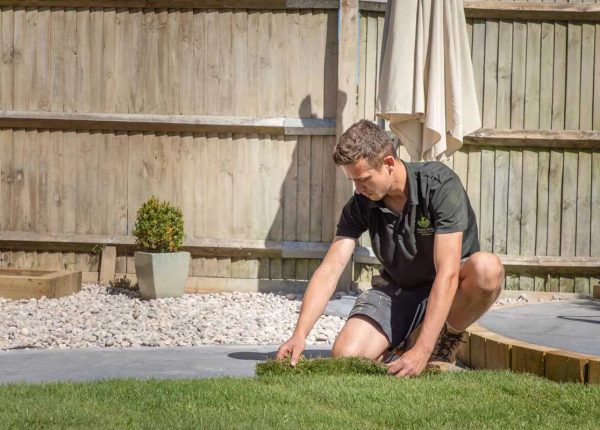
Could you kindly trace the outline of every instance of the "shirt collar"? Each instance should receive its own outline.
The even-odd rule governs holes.
[[[409,189],[409,194],[407,203],[410,205],[418,205],[418,198],[417,194],[415,173],[410,164],[401,160],[405,168],[407,177],[407,181]],[[385,206],[383,200],[375,201],[369,200],[369,208],[379,208],[385,211],[390,211]]]

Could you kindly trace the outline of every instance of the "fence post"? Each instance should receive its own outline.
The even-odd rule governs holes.
[[[338,47],[338,81],[336,123],[336,139],[340,138],[341,134],[356,121],[357,111],[356,99],[357,95],[357,85],[356,78],[359,11],[358,0],[341,0],[339,12]],[[341,213],[342,208],[352,193],[352,187],[345,177],[340,168],[336,168],[334,202],[334,230]],[[337,286],[338,290],[349,290],[352,282],[352,260],[344,271]]]

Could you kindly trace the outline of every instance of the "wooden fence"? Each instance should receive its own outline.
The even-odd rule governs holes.
[[[137,208],[153,193],[183,207],[188,248],[193,254],[190,291],[214,289],[261,290],[302,290],[333,237],[339,201],[347,197],[330,157],[341,112],[354,107],[357,117],[374,118],[384,2],[360,2],[359,55],[351,59],[339,45],[337,1],[200,2],[196,1],[11,1],[0,0],[0,265],[17,267],[80,268],[88,280],[97,279],[101,264],[111,266],[117,277],[134,275],[131,232]],[[535,4],[528,6],[489,2],[465,3],[477,86],[484,126],[449,163],[463,180],[477,214],[483,249],[502,254],[509,270],[507,288],[589,292],[600,271],[600,153],[598,148],[600,117],[600,22],[598,6]],[[374,261],[367,247],[356,252],[354,280],[367,283]],[[339,64],[360,70],[357,91],[338,91],[344,85]],[[100,258],[102,247],[116,247],[116,259]]]

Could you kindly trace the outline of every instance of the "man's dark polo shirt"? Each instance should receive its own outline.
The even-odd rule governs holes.
[[[336,236],[359,238],[364,231],[368,230],[371,238],[371,245],[376,256],[383,264],[382,277],[395,285],[404,288],[414,288],[432,283],[436,274],[433,256],[434,234],[463,231],[462,250],[462,259],[480,250],[475,215],[465,190],[457,175],[442,162],[404,163],[407,172],[409,195],[402,214],[397,216],[383,205],[383,201],[375,202],[362,195],[356,194],[350,199],[344,208],[337,229]]]

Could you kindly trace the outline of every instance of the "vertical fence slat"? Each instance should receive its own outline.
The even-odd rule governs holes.
[[[25,8],[15,8],[14,13],[13,55],[14,71],[13,105],[14,109],[27,109],[26,92],[31,85],[24,85],[33,81],[31,76],[27,79],[25,59],[27,55],[25,51],[27,42],[26,17]],[[30,64],[29,74],[32,69]]]
[[[63,132],[59,130],[52,130],[50,133],[48,152],[48,192],[49,196],[48,221],[48,233],[58,233],[62,232],[61,219],[63,215],[62,192],[62,182],[63,166],[66,168],[72,168],[72,166],[64,166],[62,154]]]
[[[65,112],[73,112],[77,110],[76,101],[77,88],[76,84],[77,76],[77,14],[75,8],[65,8],[65,25],[64,48],[64,74],[63,87],[64,95],[63,108]]]
[[[525,89],[526,60],[527,50],[527,23],[517,21],[514,22],[513,37],[513,55],[511,91],[511,129],[522,129],[524,125]]]
[[[232,25],[232,70],[233,76],[232,89],[232,95],[233,99],[232,110],[236,115],[246,115],[247,81],[247,15],[246,11],[234,11]],[[281,85],[284,85],[282,81]]]
[[[206,218],[207,194],[207,182],[205,177],[207,170],[207,142],[206,135],[202,133],[196,133],[193,135],[194,171],[194,237],[199,238],[207,237]],[[245,234],[246,237],[252,237],[250,227],[247,222],[254,214],[250,207],[247,213],[248,215],[244,222]],[[248,174],[247,186],[252,183],[252,175]],[[248,163],[251,162],[250,154],[247,155]],[[243,191],[246,194],[251,190],[244,188]],[[243,144],[248,145],[248,140]]]
[[[102,79],[104,83],[104,90],[102,96],[104,100],[103,107],[104,112],[116,112],[116,80],[117,76],[115,72],[116,66],[116,55],[117,51],[116,40],[116,9],[112,8],[107,8],[103,14],[103,60],[102,65],[103,69]]]
[[[480,117],[483,118],[483,111],[484,101],[483,97],[484,89],[484,66],[485,44],[486,27],[485,20],[479,19],[473,19],[472,61],[474,76],[475,86],[480,112]]]
[[[13,130],[9,129],[0,129],[0,199],[3,203],[0,208],[0,230],[9,230],[13,228],[12,223],[13,197],[13,186],[15,179],[13,165]]]
[[[594,66],[594,72],[593,113],[593,129],[596,130],[600,129],[600,24],[595,24],[595,43]]]
[[[536,237],[536,210],[537,198],[536,194],[537,186],[538,164],[538,155],[537,151],[524,149],[522,156],[523,171],[522,175],[522,185],[520,193],[521,203],[520,236],[520,255],[535,255]],[[533,276],[529,275],[521,275],[519,288],[530,291],[535,289],[535,280]]]
[[[322,232],[321,241],[325,242],[332,241],[335,235],[334,226],[331,221],[334,217],[334,202],[335,171],[336,167],[332,159],[333,150],[336,140],[334,136],[324,136],[323,153],[323,180],[322,203],[322,219],[321,224]]]
[[[576,233],[575,256],[590,256],[591,226],[591,182],[592,176],[591,167],[592,155],[590,151],[579,151],[577,190],[577,208]],[[575,277],[574,291],[580,293],[590,293],[590,281],[589,277]]]
[[[35,94],[36,101],[29,105],[37,110],[46,111],[50,111],[50,83],[49,79],[50,73],[50,63],[49,54],[50,40],[49,36],[50,32],[50,8],[39,8],[37,12],[38,16],[35,53],[36,57],[36,64],[35,69],[37,94]]]
[[[34,168],[36,171],[36,187],[37,201],[35,205],[36,209],[35,227],[35,231],[44,233],[48,233],[49,214],[48,189],[49,173],[48,175],[49,141],[49,130],[45,129],[43,130],[37,130],[33,137],[32,143],[35,153],[35,158],[37,162]]]
[[[14,17],[13,8],[4,7],[0,9],[1,24],[0,33],[0,58],[3,58],[0,62],[0,108],[8,110],[13,109],[13,72],[15,61],[15,54],[13,42],[14,38]]]
[[[63,103],[65,88],[65,82],[64,78],[65,68],[65,14],[63,9],[57,9],[55,8],[51,10],[49,26],[49,48],[48,48],[50,60],[49,67],[48,89],[49,93],[49,110],[56,112],[61,112],[65,109]]]
[[[75,145],[77,153],[76,176],[76,218],[75,231],[79,234],[85,234],[89,233],[89,208],[91,204],[90,198],[91,178],[87,173],[88,169],[91,168],[90,163],[90,153],[92,149],[90,142],[90,136],[83,132],[77,132],[76,135]]]
[[[453,170],[459,177],[465,189],[468,187],[468,154],[464,149],[457,151],[453,154],[454,158]]]
[[[367,14],[367,40],[366,63],[366,75],[365,98],[365,106],[364,119],[375,120],[374,101],[376,96],[375,89],[376,76],[377,32],[377,16],[371,12]]]
[[[575,256],[576,227],[577,217],[577,179],[578,157],[577,151],[565,150],[564,155],[563,181],[562,200],[561,246],[561,256]],[[560,276],[560,291],[565,292],[574,292],[574,277]]]
[[[271,217],[272,221],[271,232],[271,237],[275,240],[279,241],[283,240],[283,195],[284,182],[287,175],[288,165],[282,162],[286,160],[286,144],[284,135],[272,135],[273,143],[273,179],[271,182],[271,202],[272,212]],[[278,258],[270,262],[270,271],[271,279],[286,279],[283,275],[283,259]],[[283,40],[283,33],[281,37]]]
[[[541,70],[540,66],[541,56],[541,24],[536,22],[527,22],[527,49],[525,85],[525,96],[524,129],[539,129],[540,123],[540,78]]]
[[[510,129],[511,107],[511,88],[512,66],[512,55],[513,23],[509,21],[499,21],[498,61],[497,87],[496,126],[497,128],[506,129]]]
[[[206,113],[205,96],[205,82],[206,60],[206,30],[205,26],[206,12],[195,10],[193,14],[193,52],[192,50],[193,60],[194,112],[199,115]]]
[[[128,196],[127,192],[128,182],[127,170],[128,166],[128,133],[125,131],[115,132],[115,137],[113,143],[113,149],[116,159],[113,160],[114,165],[115,177],[114,218],[112,230],[114,234],[123,235],[127,235],[128,209]]]
[[[118,160],[120,156],[118,148],[115,148],[115,135],[112,133],[106,133],[101,135],[102,141],[98,142],[101,146],[98,161],[98,175],[99,179],[98,190],[98,195],[104,196],[102,203],[99,207],[100,229],[100,234],[113,234],[113,222],[115,218],[115,210],[114,206],[115,198],[115,183],[116,177],[119,173],[116,168]]]
[[[283,212],[283,240],[288,241],[292,241],[296,240],[296,225],[297,203],[298,179],[298,173],[297,169],[298,165],[297,155],[298,145],[298,136],[286,136],[284,144],[283,164],[287,167],[287,171],[282,190]],[[284,259],[282,266],[283,275],[284,279],[291,279],[295,277],[296,271],[295,269],[296,265],[295,261],[291,259]]]
[[[543,22],[541,32],[541,55],[540,78],[540,129],[548,130],[552,128],[552,97],[553,77],[554,49],[554,24],[547,22]]]
[[[285,115],[288,117],[300,117],[299,110],[304,94],[299,83],[299,78],[302,61],[302,54],[300,48],[300,15],[298,11],[289,11],[287,15],[286,29],[285,36],[286,36],[285,43],[286,50],[285,55]]]
[[[76,92],[74,100],[76,112],[89,112],[91,104],[90,81],[90,68],[91,64],[90,51],[90,9],[76,9],[76,23],[77,27],[76,32]]]
[[[326,38],[325,26],[327,22],[324,14],[314,11],[311,18],[312,24],[311,38],[310,38],[312,46],[310,51],[310,90],[312,105],[312,113],[315,118],[322,118],[324,115],[324,94],[323,90],[325,87],[324,75],[325,53],[325,36]]]
[[[483,111],[483,128],[496,128],[496,111],[498,84],[498,21],[494,20],[487,20],[485,24],[485,55],[484,78]]]
[[[89,111],[94,112],[100,112],[104,110],[104,94],[106,90],[105,85],[105,80],[103,74],[103,40],[108,40],[108,38],[104,39],[103,28],[103,15],[104,13],[102,8],[92,8],[90,12],[89,29],[89,45],[88,49],[89,57],[89,62],[85,64],[90,68],[86,75],[89,80],[87,84],[89,86],[90,100]]]
[[[581,55],[582,33],[581,24],[577,24],[569,23],[567,31],[567,59],[566,90],[565,125],[565,129],[572,130],[579,129],[580,83],[581,85]]]
[[[561,22],[555,22],[554,45],[554,68],[552,108],[552,129],[557,130],[564,129],[565,125],[565,94],[567,66],[567,28],[565,23]]]
[[[591,167],[592,155],[590,151],[580,151],[578,155],[578,179],[577,177],[576,233],[575,256],[590,256],[591,220],[591,182],[592,176]]]
[[[259,90],[259,79],[260,74],[259,63],[259,20],[260,12],[253,12],[248,14],[248,89],[247,112],[249,116],[258,116],[259,110],[258,104],[259,100],[258,92]]]
[[[323,164],[323,136],[312,136],[311,140],[310,187],[310,216],[309,239],[312,241],[320,241],[322,234],[322,212]]]
[[[219,45],[218,53],[219,63],[218,73],[219,85],[220,107],[219,112],[223,115],[231,115],[233,112],[233,83],[232,56],[233,52],[232,47],[232,32],[233,16],[231,10],[225,10],[219,14],[219,24],[218,35]],[[275,82],[279,82],[279,76],[274,77]],[[277,85],[270,85],[271,89]]]
[[[130,61],[129,76],[130,90],[129,113],[139,113],[146,112],[145,107],[145,89],[146,85],[145,81],[154,70],[146,70],[146,62],[150,63],[150,58],[145,58],[149,43],[147,36],[148,30],[146,27],[146,21],[151,22],[152,15],[144,16],[148,14],[141,9],[131,9],[128,22],[129,32],[131,38],[130,47]],[[144,75],[144,79],[139,78]]]
[[[310,241],[309,233],[310,221],[310,205],[306,203],[310,201],[310,169],[311,149],[309,136],[300,136],[297,149],[298,157],[298,165],[297,170],[298,174],[297,209],[296,240],[301,241]],[[296,265],[296,275],[302,279],[307,279],[308,275],[308,260],[298,259]]]
[[[129,25],[129,9],[120,8],[116,10],[115,19],[115,53],[113,57],[114,65],[113,74],[114,72],[114,83],[112,86],[114,92],[114,96],[107,104],[114,102],[114,111],[122,113],[129,112],[130,89],[129,82],[129,78],[130,68],[132,64],[132,57],[135,58],[130,51],[130,36],[131,29]]]
[[[357,118],[365,118],[365,109],[366,89],[367,81],[366,77],[367,63],[367,23],[368,19],[367,14],[364,12],[360,14],[360,20],[359,27],[360,25],[359,54],[359,72],[358,77],[359,81],[358,86],[358,95]]]
[[[181,56],[182,35],[183,27],[180,17],[181,13],[176,9],[169,9],[167,16],[167,52],[168,78],[165,77],[167,93],[162,95],[166,100],[166,112],[172,114],[181,114],[180,105],[183,94],[180,90],[181,80],[182,76],[180,72],[180,66],[188,55]]]
[[[509,185],[510,153],[506,149],[498,148],[495,152],[495,164],[490,166],[491,170],[491,174],[495,174],[495,179],[491,187],[482,187],[483,193],[488,194],[485,190],[494,189],[494,193],[492,193],[493,203],[493,219],[492,223],[493,227],[493,252],[501,254],[507,254],[507,243],[508,213]],[[482,201],[482,213],[484,205]]]
[[[77,193],[76,183],[77,175],[75,166],[77,163],[77,135],[75,131],[69,130],[64,132],[63,131],[62,148],[63,165],[62,172],[62,192],[61,199],[63,207],[62,216],[62,233],[76,233],[76,218],[77,204],[76,191]]]
[[[494,221],[494,206],[495,194],[489,191],[495,189],[495,183],[494,178],[495,174],[495,151],[484,147],[481,151],[481,207],[480,230],[480,242],[482,250],[490,252],[494,249],[494,252],[500,252],[495,250],[493,245],[495,224]]]
[[[536,233],[536,238],[535,255],[547,255],[548,221],[548,216],[549,208],[548,204],[549,190],[549,184],[548,180],[549,174],[549,170],[550,154],[548,150],[540,150],[538,153],[537,202]]]
[[[582,28],[581,72],[580,98],[579,113],[579,129],[584,130],[592,130],[593,116],[593,99],[594,93],[592,90],[594,87],[594,47],[595,29],[593,24],[583,23]]]
[[[522,188],[523,168],[523,154],[521,150],[514,150],[510,149],[510,156],[509,179],[508,204],[507,229],[507,253],[510,255],[518,255],[520,247],[521,203]]]
[[[155,10],[144,9],[142,13],[143,24],[141,33],[142,47],[142,54],[141,58],[143,66],[140,71],[144,72],[138,76],[132,76],[132,80],[140,79],[143,83],[143,101],[142,108],[144,113],[157,113],[158,109],[159,90],[158,73],[159,63],[158,54],[158,18]]]
[[[468,166],[467,189],[468,197],[475,214],[479,226],[481,221],[480,215],[481,187],[481,147],[468,147]]]
[[[185,115],[194,114],[194,64],[193,23],[194,17],[193,10],[180,10],[180,40],[178,44],[178,50],[179,76],[176,78],[179,82],[179,92],[180,96],[179,103],[178,112]],[[244,60],[244,71],[245,69],[245,55],[240,57]]]
[[[554,256],[559,256],[561,247],[561,216],[562,198],[563,166],[563,150],[550,150],[550,156],[549,179],[549,199],[548,206],[549,210],[548,223],[547,255]]]

